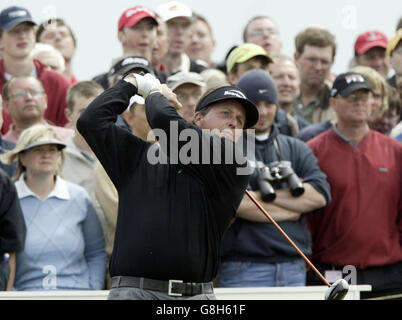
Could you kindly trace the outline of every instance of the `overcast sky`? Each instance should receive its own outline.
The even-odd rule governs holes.
[[[268,1],[264,0],[248,0],[244,1],[234,0],[182,0],[196,12],[204,16],[211,24],[217,44],[213,57],[215,61],[221,61],[225,56],[227,51],[232,45],[241,43],[242,30],[249,19],[256,15],[267,15],[272,17],[278,24],[283,45],[283,53],[292,56],[294,52],[294,38],[299,31],[311,25],[326,28],[335,35],[337,41],[338,49],[333,71],[337,73],[345,71],[352,56],[354,41],[359,34],[366,31],[376,29],[382,31],[389,37],[393,35],[398,20],[402,15],[402,0],[339,0],[335,1],[321,0],[305,0],[301,1],[289,0]],[[73,64],[73,70],[79,80],[86,80],[109,69],[112,60],[122,54],[121,46],[117,39],[117,22],[122,12],[127,8],[141,4],[154,9],[160,4],[168,1],[148,0],[139,2],[123,0],[103,1],[75,0],[1,0],[0,9],[15,5],[27,8],[31,13],[35,21],[39,23],[50,16],[62,17],[71,27],[78,41],[78,45]]]

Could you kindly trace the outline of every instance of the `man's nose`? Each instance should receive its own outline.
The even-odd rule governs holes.
[[[238,120],[236,116],[234,116],[229,120],[229,124],[228,124],[231,129],[234,129],[241,128],[241,124]]]

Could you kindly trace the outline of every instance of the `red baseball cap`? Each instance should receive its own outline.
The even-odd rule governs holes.
[[[380,47],[386,49],[387,49],[388,45],[388,40],[385,34],[379,31],[375,30],[373,31],[369,31],[359,35],[355,43],[355,51],[359,54],[363,54],[367,52],[369,50],[374,47]]]
[[[119,32],[123,27],[132,27],[145,18],[149,18],[153,19],[156,25],[158,25],[157,19],[155,13],[151,10],[143,6],[139,5],[125,10],[121,16],[118,22],[118,28]]]

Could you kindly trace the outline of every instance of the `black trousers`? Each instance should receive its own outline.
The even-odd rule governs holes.
[[[402,300],[402,261],[389,265],[383,266],[369,267],[365,269],[356,269],[356,283],[348,283],[359,285],[368,284],[372,286],[372,291],[366,292],[361,292],[361,299],[370,299],[375,298],[387,300]],[[307,273],[307,285],[324,285],[320,277],[311,269]],[[335,266],[322,264],[314,264],[317,269],[325,276],[325,270],[334,270],[343,271],[343,266]],[[344,278],[351,273],[347,272],[342,274]]]
[[[10,273],[10,268],[9,263],[10,262],[0,261],[0,291],[6,291]]]

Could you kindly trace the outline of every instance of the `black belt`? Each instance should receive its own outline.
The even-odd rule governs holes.
[[[132,287],[156,291],[164,292],[171,296],[192,296],[202,294],[213,294],[213,282],[203,283],[196,283],[184,282],[181,280],[171,280],[165,281],[145,278],[125,276],[118,276],[116,277],[112,277],[112,283],[111,288],[128,287]]]

